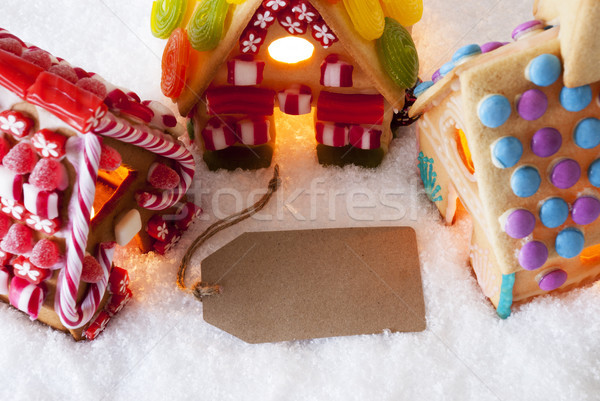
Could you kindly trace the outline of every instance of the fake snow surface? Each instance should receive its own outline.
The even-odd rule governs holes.
[[[470,223],[464,220],[449,228],[441,223],[435,208],[428,202],[415,170],[416,141],[412,130],[407,130],[400,140],[395,140],[383,165],[373,172],[357,168],[323,168],[317,164],[312,140],[307,133],[279,137],[275,158],[281,169],[283,188],[260,215],[214,237],[194,258],[194,264],[244,231],[359,226],[408,225],[417,229],[428,327],[423,333],[383,334],[251,346],[203,322],[201,304],[175,287],[175,274],[178,262],[191,241],[214,220],[237,209],[259,194],[271,176],[271,169],[254,172],[208,172],[201,163],[195,190],[207,218],[196,223],[174,250],[164,257],[127,250],[118,253],[116,262],[129,270],[134,298],[94,343],[74,343],[68,336],[28,320],[26,315],[0,304],[0,359],[4,368],[0,378],[0,399],[91,399],[302,400],[449,400],[590,400],[600,398],[600,284],[556,298],[542,297],[519,309],[507,321],[501,321],[481,293],[467,266]],[[159,92],[160,56],[165,42],[151,37],[149,27],[150,0],[105,0],[96,2],[3,0],[0,24],[22,38],[121,85],[137,91],[143,99],[163,99]],[[509,39],[512,27],[531,18],[531,1],[514,0],[425,0],[425,16],[413,31],[421,57],[422,77],[427,78],[463,44]],[[197,277],[198,268],[190,270],[189,277]]]

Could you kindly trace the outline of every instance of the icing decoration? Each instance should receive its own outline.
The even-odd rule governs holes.
[[[560,189],[566,189],[571,187],[576,184],[579,179],[581,175],[581,170],[579,164],[575,160],[571,159],[563,159],[554,165],[551,171],[550,176],[550,180],[554,186]]]
[[[275,11],[281,10],[285,8],[289,5],[289,0],[263,0],[262,5],[267,8],[271,10],[277,12]]]
[[[491,41],[493,42],[488,42],[484,44],[480,47],[482,53],[488,53],[501,47],[508,43],[507,42],[503,42]]]
[[[296,20],[301,21],[305,21],[308,23],[310,23],[317,20],[319,16],[318,12],[314,8],[308,1],[304,0],[292,0],[292,6],[291,10],[294,14]]]
[[[111,272],[109,279],[108,289],[110,293],[115,294],[124,294],[127,292],[130,280],[128,275],[127,270],[121,268],[117,266],[114,266]]]
[[[82,264],[81,281],[88,283],[96,283],[102,280],[104,276],[104,272],[102,267],[98,261],[94,257],[90,255],[86,255],[83,260]]]
[[[418,58],[416,48],[409,32],[401,25],[393,19],[385,17],[385,28],[382,35],[376,42],[376,50],[382,67],[387,74],[399,87],[406,88],[411,88],[416,84],[419,66]]]
[[[318,121],[315,125],[316,138],[317,142],[327,146],[342,147],[349,144],[349,129],[347,125],[338,123],[322,122]]]
[[[25,98],[28,90],[34,83],[37,77],[43,70],[42,68],[10,53],[0,50],[0,84],[20,97]]]
[[[578,198],[573,204],[572,215],[573,221],[577,224],[581,225],[585,225],[589,224],[593,222],[597,219],[600,214],[600,201],[596,198],[587,196],[583,196]]]
[[[251,119],[246,119],[238,121],[237,120],[235,132],[240,142],[246,145],[261,145],[266,143],[271,140],[269,131],[270,127],[270,121],[265,119],[253,118]]]
[[[577,123],[577,124],[574,130],[574,140],[576,145],[584,149],[591,149],[595,147],[600,144],[600,120],[595,118],[587,118]]]
[[[100,333],[104,331],[107,325],[111,318],[107,311],[101,311],[97,318],[87,328],[84,333],[85,336],[88,341],[92,341],[96,339]]]
[[[177,28],[172,33],[164,50],[161,63],[162,67],[161,85],[161,89],[164,95],[168,97],[175,98],[179,96],[185,84],[186,78],[187,67],[189,63],[190,51],[190,44],[188,41],[186,33],[181,28]]]
[[[278,97],[279,107],[282,112],[291,115],[301,115],[311,113],[312,94],[310,88],[304,85],[298,85],[279,92],[277,95]]]
[[[219,87],[211,88],[206,91],[207,112],[212,115],[219,114],[236,114],[259,115],[273,115],[275,91],[269,89],[253,87]]]
[[[263,8],[261,5],[255,13],[249,25],[249,26],[253,27],[257,29],[268,29],[275,21],[276,14],[272,10]]]
[[[30,133],[33,126],[33,121],[22,113],[18,111],[8,110],[0,112],[0,131],[11,135],[17,139],[21,139],[27,137]]]
[[[177,119],[170,109],[165,106],[161,103],[157,101],[146,100],[141,103],[148,107],[152,111],[153,115],[150,125],[162,129],[174,128],[177,124]]]
[[[483,125],[490,128],[497,128],[503,125],[508,119],[511,113],[511,105],[507,98],[502,95],[496,94],[492,95],[489,95],[482,99],[478,107],[478,117]]]
[[[580,254],[584,247],[585,238],[582,232],[576,228],[568,227],[559,232],[556,238],[555,243],[555,247],[556,251],[561,257],[568,258],[572,258]]]
[[[38,231],[42,231],[46,234],[53,235],[57,232],[60,227],[60,219],[44,219],[36,215],[31,214],[26,216],[25,223],[32,229]]]
[[[517,110],[522,119],[530,121],[536,120],[543,116],[547,109],[548,105],[548,100],[545,94],[541,91],[537,89],[530,89],[523,93],[517,101]]]
[[[199,218],[203,211],[202,209],[191,202],[188,202],[178,208],[175,218],[175,224],[177,228],[183,231],[188,229],[191,224],[195,219]]]
[[[542,30],[544,26],[542,22],[537,20],[531,20],[533,21],[528,21],[517,26],[513,31],[511,35],[513,40],[517,41],[525,37],[534,32]]]
[[[48,71],[50,73],[58,76],[74,84],[76,84],[78,80],[77,74],[74,69],[70,66],[66,64],[56,64],[49,68]]]
[[[172,189],[176,187],[180,182],[180,178],[176,171],[171,168],[163,163],[155,162],[150,167],[148,171],[147,179],[150,184],[154,187],[160,189]]]
[[[7,168],[0,165],[0,197],[4,200],[21,201],[23,193],[23,181],[24,183],[23,175],[15,173]]]
[[[297,20],[295,14],[290,10],[285,10],[277,15],[278,22],[287,32],[293,35],[302,35],[307,32],[308,22],[304,20],[303,21]]]
[[[195,10],[187,27],[187,31],[190,44],[196,51],[208,51],[216,48],[223,34],[224,25],[229,5],[225,0],[203,0]]]
[[[534,270],[539,268],[544,265],[548,257],[548,250],[545,244],[539,241],[532,241],[526,243],[521,249],[519,253],[518,258],[520,265],[526,270]]]
[[[338,41],[338,39],[331,29],[325,22],[321,17],[311,24],[311,33],[312,37],[320,43],[325,50]]]
[[[161,241],[165,241],[171,234],[171,231],[163,217],[164,216],[158,215],[153,215],[147,223],[146,227],[146,231],[151,237]]]
[[[596,187],[600,187],[600,159],[595,159],[590,165],[588,169],[588,178],[591,184]]]
[[[43,282],[51,276],[51,271],[46,269],[42,269],[36,266],[28,259],[23,256],[19,256],[12,262],[14,276],[21,278],[36,286]]]
[[[353,147],[361,149],[376,149],[380,148],[381,144],[380,139],[383,131],[377,129],[369,128],[357,125],[352,125],[349,130],[348,137],[349,142]]]
[[[76,84],[80,88],[89,92],[97,96],[102,99],[106,97],[108,91],[106,87],[103,83],[96,79],[87,77],[85,77],[78,80]]]
[[[126,305],[132,297],[131,291],[128,288],[124,294],[113,294],[105,310],[112,316],[113,316],[120,312]]]
[[[38,286],[31,284],[26,280],[16,276],[11,279],[9,290],[9,301],[13,306],[29,315],[31,320],[36,320],[42,305],[47,295],[47,290],[44,284]]]
[[[13,38],[7,37],[3,38],[0,38],[0,49],[16,55],[17,56],[21,56],[23,51],[23,47],[21,43],[17,40]]]
[[[201,133],[204,143],[204,147],[208,150],[214,151],[224,149],[234,144],[237,140],[234,130],[235,128],[235,121],[230,118],[222,119],[218,117],[212,117],[207,123]]]
[[[52,241],[48,239],[40,239],[35,245],[31,253],[30,260],[33,264],[42,268],[49,269],[56,265],[59,261],[61,255],[57,245]]]
[[[535,57],[526,68],[525,75],[526,73],[526,78],[535,84],[542,87],[546,87],[551,85],[557,81],[561,74],[562,70],[561,62],[557,56],[550,54],[542,54],[542,55]]]
[[[100,170],[113,171],[117,169],[121,166],[122,162],[122,158],[117,150],[107,145],[103,144],[101,146],[101,155],[99,165]]]
[[[470,44],[464,46],[460,48],[454,53],[452,57],[452,61],[455,66],[462,64],[472,57],[482,53],[480,46],[476,44]]]
[[[387,23],[384,19],[384,12],[378,0],[343,0],[343,3],[355,29],[363,38],[369,41],[380,38],[384,32],[384,27]]]
[[[589,85],[585,85],[580,87],[574,88],[563,87],[560,93],[560,100],[561,104],[566,111],[577,112],[581,111],[584,109],[591,103],[592,99],[592,93],[591,89]]]
[[[3,159],[3,165],[16,174],[26,174],[31,172],[34,168],[37,162],[37,156],[31,144],[27,142],[20,142],[13,147]]]
[[[29,177],[29,183],[43,191],[52,191],[57,188],[61,180],[62,169],[60,163],[53,159],[45,159],[45,158],[38,161]]]
[[[509,317],[511,313],[511,308],[513,300],[513,289],[515,281],[515,272],[507,275],[502,275],[502,279],[499,302],[498,301],[497,313],[500,318],[505,319]]]
[[[523,147],[519,139],[511,136],[498,139],[492,146],[492,161],[495,166],[501,168],[506,168],[513,167],[520,159],[523,153]]]
[[[248,54],[257,54],[264,41],[266,37],[266,31],[260,30],[250,29],[246,29],[240,38],[240,52]]]
[[[556,197],[545,200],[540,209],[539,213],[541,222],[548,228],[555,228],[560,226],[564,224],[569,214],[569,206],[563,199]]]
[[[426,157],[421,151],[418,157],[418,167],[420,174],[420,176],[424,184],[425,191],[429,199],[433,202],[442,201],[443,199],[442,195],[437,195],[441,189],[440,185],[436,184],[437,178],[437,173],[435,172],[433,167],[434,163],[434,159]]]
[[[433,81],[425,81],[417,85],[413,92],[414,96],[418,97],[424,93],[428,89],[435,84],[434,83]]]
[[[151,14],[151,26],[152,34],[156,37],[164,39],[168,38],[171,33],[181,22],[187,8],[187,0],[158,0],[153,2]]]
[[[325,58],[320,67],[321,74],[320,81],[320,85],[327,87],[352,87],[353,83],[352,76],[353,70],[353,66],[350,64],[340,60],[338,55],[334,54],[330,54]]]
[[[32,245],[33,237],[31,229],[22,224],[14,223],[9,229],[7,234],[5,235],[0,244],[0,248],[5,252],[18,255],[25,254],[32,250],[33,244]]]
[[[321,91],[317,101],[317,119],[323,121],[343,122],[353,124],[366,124],[381,125],[383,121],[384,109],[384,98],[380,95],[348,94],[335,93],[326,91]]]
[[[551,291],[556,289],[562,286],[566,282],[567,278],[567,274],[564,270],[560,269],[556,269],[548,272],[539,278],[538,283],[539,288],[545,291]]]
[[[0,267],[0,295],[6,296],[9,295],[9,290],[10,274],[8,270],[4,267]]]
[[[392,18],[404,26],[411,26],[421,19],[423,12],[423,0],[379,0],[386,17]]]
[[[49,54],[45,51],[38,49],[30,48],[22,54],[22,58],[27,61],[38,66],[44,70],[48,70],[52,65],[52,60]]]
[[[126,213],[119,218],[114,227],[114,231],[117,244],[121,246],[124,246],[128,244],[142,228],[142,224],[140,212],[136,209],[131,209]]]
[[[248,86],[260,84],[263,80],[263,75],[265,64],[265,62],[251,59],[244,59],[238,58],[227,61],[228,71],[227,83],[238,86]]]
[[[531,149],[536,156],[543,157],[548,157],[556,154],[562,145],[562,137],[560,132],[554,128],[546,127],[537,131],[533,136],[531,142]]]
[[[30,184],[23,184],[24,202],[24,207],[31,213],[38,216],[43,219],[56,219],[59,215],[59,197],[57,193],[43,190]]]
[[[509,214],[504,225],[504,229],[508,235],[512,238],[518,239],[526,237],[532,233],[535,227],[536,221],[535,217],[530,211],[523,209],[517,209]]]
[[[43,129],[36,132],[31,139],[31,143],[37,153],[40,157],[60,159],[65,155],[65,146],[67,138],[63,135],[57,133],[48,129]]]
[[[530,197],[536,193],[541,183],[541,178],[537,168],[530,166],[523,166],[515,170],[512,175],[510,183],[513,193],[519,197]]]

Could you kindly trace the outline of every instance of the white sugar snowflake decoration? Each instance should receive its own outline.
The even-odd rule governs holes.
[[[23,121],[19,121],[14,115],[8,115],[7,117],[3,116],[0,116],[0,129],[6,132],[10,132],[16,136],[20,135],[25,127],[25,123]]]
[[[271,11],[267,10],[263,13],[257,13],[256,16],[254,23],[254,26],[260,27],[261,29],[265,29],[273,20],[274,22],[274,17]]]
[[[164,241],[169,232],[169,231],[165,222],[163,224],[157,227],[157,235],[159,238],[160,239]]]
[[[55,157],[55,158],[59,157],[59,152],[57,151],[58,147],[58,144],[51,142],[49,142],[42,136],[32,138],[32,143],[35,148],[39,150],[43,157]]]
[[[128,285],[128,280],[125,278],[123,278],[119,283],[119,293],[125,293],[127,289]]]
[[[24,211],[24,207],[20,205],[13,200],[2,198],[2,212],[8,215],[12,215],[15,219],[20,220],[22,219]]]
[[[88,131],[95,128],[99,125],[102,118],[106,113],[106,109],[105,111],[102,107],[98,107],[95,111],[93,116],[90,117],[86,122],[86,126],[84,127],[84,131]]]
[[[287,15],[283,21],[280,20],[280,25],[286,29],[290,34],[299,34],[303,33],[303,31],[301,27],[301,23],[297,21],[293,21],[291,17]]]
[[[297,5],[292,8],[292,12],[296,13],[296,18],[300,21],[306,20],[309,23],[316,19],[316,14],[308,9],[308,8],[305,3],[300,3],[302,4]]]
[[[266,3],[266,7],[270,8],[274,11],[285,8],[287,5],[286,1],[284,0],[270,0]]]
[[[325,24],[321,24],[323,25],[314,25],[313,28],[316,32],[314,35],[317,39],[321,41],[324,46],[325,47],[331,44],[335,39],[335,35],[331,34],[329,27]]]
[[[262,42],[262,38],[255,35],[254,33],[250,33],[247,40],[242,41],[242,53],[246,53],[250,51],[253,53],[257,52],[258,48],[257,44],[258,45]]]
[[[25,260],[22,264],[16,263],[14,264],[15,274],[17,274],[25,278],[28,277],[33,281],[38,280],[36,279],[40,276],[40,272],[32,269],[32,267],[30,263],[26,261]]]
[[[31,215],[26,219],[26,223],[37,231],[43,231],[49,234],[52,232],[53,222],[50,220],[46,220],[36,215]]]

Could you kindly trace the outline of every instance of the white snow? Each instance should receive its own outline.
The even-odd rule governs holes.
[[[451,228],[442,224],[435,209],[424,195],[415,168],[416,139],[411,129],[392,145],[384,164],[375,171],[319,167],[309,135],[279,136],[275,160],[281,167],[284,187],[260,215],[214,237],[194,258],[194,264],[244,231],[375,225],[410,225],[418,234],[428,329],[421,333],[360,336],[251,346],[203,322],[201,304],[175,286],[176,267],[187,246],[212,221],[240,207],[265,187],[272,171],[209,173],[201,163],[195,190],[206,213],[206,219],[195,224],[176,248],[164,258],[128,250],[118,252],[118,263],[129,270],[134,298],[94,343],[75,343],[69,337],[40,324],[32,324],[24,314],[0,304],[0,358],[3,368],[0,378],[0,399],[89,399],[304,400],[594,400],[600,396],[600,284],[559,297],[542,297],[516,311],[506,322],[499,319],[473,279],[467,264],[469,222],[461,221]],[[121,85],[137,91],[143,98],[164,100],[159,90],[160,62],[164,41],[151,37],[149,26],[150,0],[46,1],[2,0],[0,24],[21,38]],[[531,0],[425,0],[425,16],[413,31],[422,61],[422,77],[427,77],[463,44],[509,39],[512,27],[531,18]],[[197,277],[198,268],[190,270],[190,277]]]

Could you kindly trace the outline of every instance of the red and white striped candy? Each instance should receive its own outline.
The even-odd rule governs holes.
[[[259,87],[241,86],[223,86],[207,89],[206,94],[207,110],[210,115],[233,114],[260,115],[264,116],[273,114],[275,94],[273,90]]]
[[[27,258],[23,256],[18,256],[13,262],[13,273],[15,277],[19,277],[26,280],[31,284],[38,285],[47,279],[52,275],[52,271],[48,269],[44,269],[36,266]]]
[[[154,115],[150,124],[160,129],[166,129],[175,127],[177,124],[177,119],[170,109],[158,101],[146,100],[141,103],[146,106],[153,111]]]
[[[35,133],[32,138],[31,142],[37,153],[42,157],[60,159],[65,155],[65,146],[67,138],[65,136],[48,129],[42,129]]]
[[[381,144],[380,140],[382,133],[381,129],[377,129],[355,125],[351,125],[349,132],[349,141],[352,146],[358,148],[367,150],[368,149],[376,149],[380,148]]]
[[[267,143],[270,139],[270,121],[264,118],[263,119],[257,118],[247,119],[241,120],[236,123],[236,133],[240,142],[247,145],[261,145]]]
[[[298,85],[293,87],[292,87],[278,93],[279,108],[283,112],[290,115],[300,115],[307,114],[311,112],[312,95],[311,90],[307,85]]]
[[[231,60],[227,61],[228,73],[227,82],[233,85],[240,86],[247,86],[260,84],[263,80],[263,74],[265,65],[265,61],[254,60],[252,56],[248,55],[244,55]]]
[[[146,227],[146,231],[151,237],[161,241],[165,241],[172,235],[172,231],[169,227],[167,223],[161,215],[156,214],[149,219]]]
[[[20,174],[17,174],[7,168],[3,166],[0,166],[0,195],[3,199],[12,200],[19,202],[22,200],[23,192],[23,188],[24,176]]]
[[[51,219],[46,219],[36,215],[32,214],[27,214],[24,219],[24,222],[31,228],[37,231],[42,232],[48,235],[53,235],[59,230],[61,226],[61,222],[59,218]]]
[[[279,13],[277,17],[279,23],[289,34],[296,35],[302,35],[307,32],[308,26],[308,22],[305,20],[299,20],[296,18],[296,14],[291,11],[293,10],[286,10]]]
[[[84,333],[87,340],[92,341],[97,338],[99,334],[103,332],[111,318],[108,312],[102,310],[93,323],[91,323]]]
[[[235,120],[228,118],[212,117],[207,123],[201,133],[204,143],[205,150],[215,151],[224,149],[236,143],[238,141],[234,131],[235,129]]]
[[[178,242],[181,237],[180,231],[179,233],[177,230],[171,238],[170,241],[155,241],[153,245],[153,249],[158,253],[162,255],[163,255],[168,251]]]
[[[55,192],[43,191],[36,187],[30,184],[23,184],[24,200],[24,206],[29,212],[44,219],[56,219],[59,215],[59,195]]]
[[[325,122],[317,122],[315,127],[316,129],[316,138],[317,142],[328,146],[339,147],[345,146],[349,144],[348,131],[348,126],[344,124],[339,123]]]
[[[176,215],[175,224],[179,229],[183,231],[187,230],[193,221],[197,218],[199,218],[203,211],[200,207],[191,202],[187,202],[178,209]]]
[[[324,60],[320,67],[321,73],[320,84],[327,87],[352,87],[353,83],[352,76],[353,70],[353,66],[350,64],[340,60],[338,55],[334,54],[331,54]]]
[[[9,290],[10,274],[8,270],[4,267],[0,267],[0,295],[1,295],[5,296],[9,294]]]
[[[8,216],[17,220],[21,221],[25,219],[27,213],[24,206],[18,202],[13,200],[2,197],[1,200],[0,211]]]
[[[128,275],[127,270],[114,266],[111,272],[109,279],[108,289],[110,293],[115,294],[123,294],[127,293],[130,281]]]
[[[30,283],[26,280],[16,276],[12,278],[9,289],[9,301],[13,306],[29,315],[31,320],[36,320],[47,295],[47,288],[43,283],[37,286]]]
[[[128,288],[124,294],[113,294],[108,304],[105,309],[111,316],[113,316],[120,312],[129,301],[132,297],[132,293]]]
[[[9,110],[0,111],[0,131],[11,135],[15,138],[20,140],[28,136],[31,132],[33,125],[33,121],[22,113],[18,111]]]

